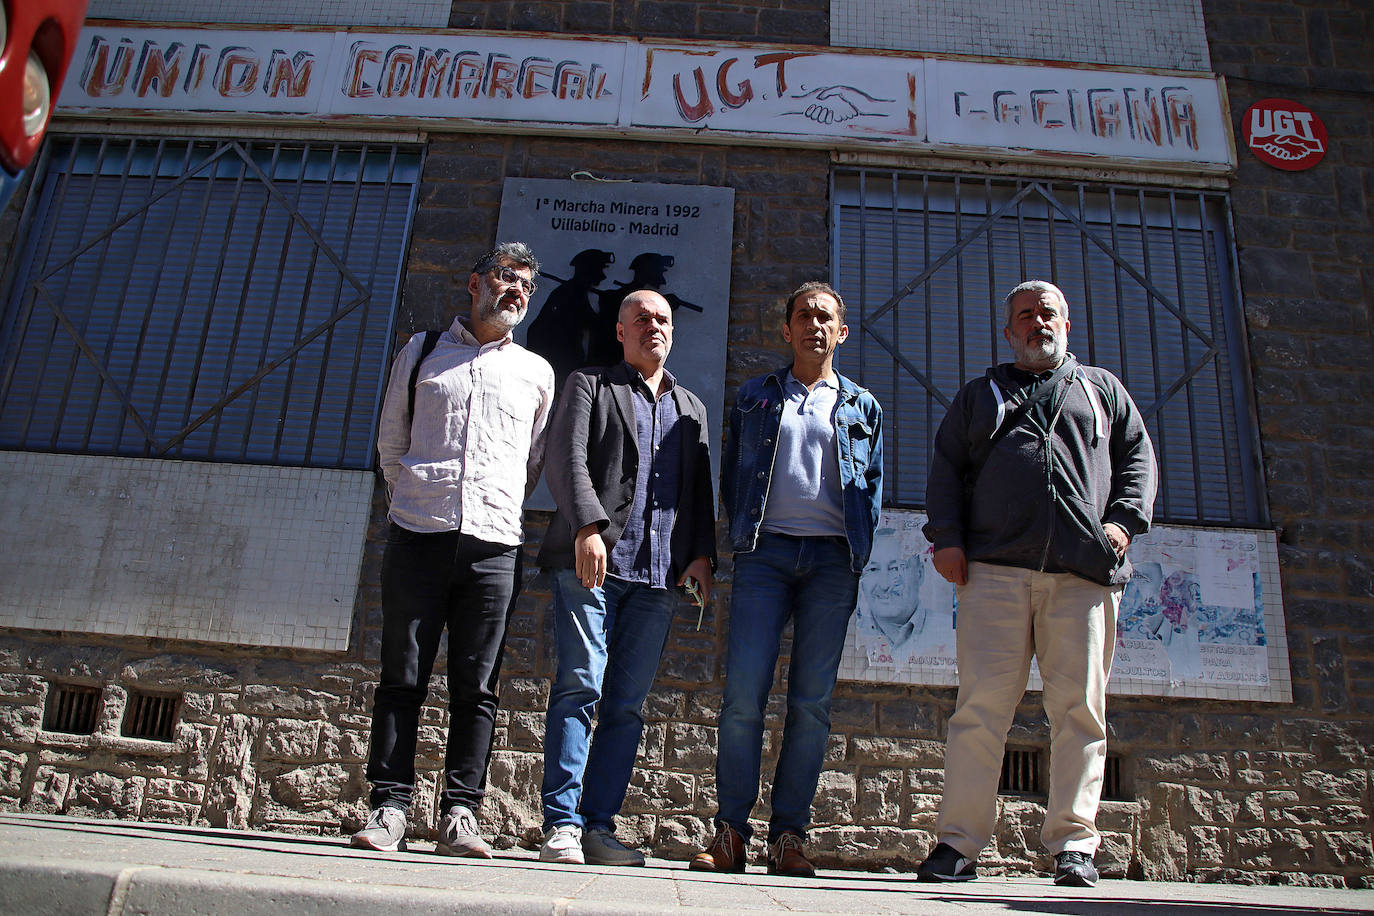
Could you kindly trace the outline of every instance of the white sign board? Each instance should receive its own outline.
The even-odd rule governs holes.
[[[929,133],[943,142],[975,147],[1000,147],[1164,160],[1232,161],[1229,130],[1217,129],[1226,123],[1215,81],[1140,73],[1034,66],[995,65],[932,59],[926,67],[930,82]]]
[[[722,429],[729,302],[729,270],[733,231],[733,189],[634,182],[605,182],[510,178],[505,181],[497,237],[527,242],[541,261],[541,277],[527,315],[515,333],[517,340],[549,359],[561,388],[567,372],[589,365],[614,365],[623,358],[615,331],[620,302],[632,290],[650,288],[664,294],[673,310],[674,340],[666,368],[707,406],[710,431]],[[543,484],[527,505],[532,508],[553,508]],[[712,436],[713,479],[718,479],[720,449]]]
[[[460,118],[615,125],[627,44],[621,41],[532,39],[451,33],[353,33],[283,30],[135,29],[87,25],[60,100],[63,107],[171,110],[274,114],[310,114],[322,117],[358,116]]]
[[[719,134],[747,142],[911,149],[1098,157],[1232,167],[1231,128],[1216,79],[1061,66],[988,63],[859,50],[642,42],[610,38],[569,39],[455,31],[345,32],[311,29],[142,28],[93,20],[84,27],[60,101],[64,113],[106,116],[112,111],[170,111],[243,116],[414,121],[435,129],[461,129],[501,122],[561,131],[674,140]]]
[[[920,122],[922,60],[843,54],[730,48],[719,50],[653,47],[647,49],[643,90],[633,109],[633,125],[648,127],[687,127],[748,133],[766,133],[880,139],[923,140]]]

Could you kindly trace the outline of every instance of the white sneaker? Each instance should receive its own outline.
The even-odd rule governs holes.
[[[611,831],[601,827],[589,829],[584,833],[581,840],[581,849],[587,863],[598,865],[625,866],[645,866],[645,856],[638,850],[627,847],[620,842]]]
[[[492,858],[492,851],[480,835],[478,826],[473,812],[464,806],[455,806],[441,818],[438,827],[439,838],[436,844],[435,853],[459,857]]]
[[[540,861],[570,864],[585,864],[582,843],[582,828],[572,824],[562,824],[554,826],[546,835],[539,855]]]
[[[405,832],[407,824],[407,813],[404,809],[384,805],[374,810],[363,828],[351,836],[350,846],[380,851],[406,851]]]

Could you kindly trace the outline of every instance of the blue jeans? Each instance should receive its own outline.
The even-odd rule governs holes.
[[[859,575],[851,570],[850,549],[844,537],[795,537],[762,532],[753,551],[735,554],[725,689],[719,721],[716,778],[719,808],[716,818],[749,838],[753,832],[747,821],[759,795],[764,710],[771,690],[784,624],[792,618],[793,631],[785,727],[772,787],[769,842],[787,831],[805,835],[830,730],[830,705],[849,624],[856,605]]]
[[[547,712],[542,792],[544,829],[563,824],[614,829],[612,821],[621,808],[633,770],[643,726],[641,708],[654,679],[677,602],[674,592],[607,576],[602,588],[584,588],[573,569],[560,569],[553,576],[554,621],[557,650],[557,670]],[[598,722],[593,735],[590,724],[595,713]]]

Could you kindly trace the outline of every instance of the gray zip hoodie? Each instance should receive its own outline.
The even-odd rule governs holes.
[[[1133,538],[1149,529],[1157,482],[1153,449],[1139,411],[1118,379],[1105,369],[1079,365],[1070,354],[1071,371],[1048,396],[1040,412],[1049,418],[1048,433],[1029,415],[997,443],[981,468],[971,468],[970,451],[977,442],[986,442],[1014,410],[1024,383],[1011,375],[1012,364],[997,365],[959,390],[937,433],[927,489],[928,524],[922,529],[935,548],[963,547],[967,559],[1050,572],[1068,572],[1103,585],[1121,585],[1130,578],[1130,561],[1117,557],[1102,528],[1107,521],[1119,525]]]

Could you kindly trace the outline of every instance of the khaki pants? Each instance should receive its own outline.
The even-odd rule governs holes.
[[[949,724],[944,787],[937,837],[969,858],[975,858],[990,840],[996,821],[998,783],[1006,738],[1016,707],[1025,692],[1032,656],[1037,655],[1043,684],[1043,700],[1050,724],[1050,787],[1041,841],[1052,855],[1068,850],[1094,855],[1101,839],[1095,825],[1106,755],[1105,690],[1112,659],[1121,589],[1101,586],[1071,574],[1041,572],[982,563],[970,563],[967,585],[958,589],[957,650],[959,687],[956,710]]]

